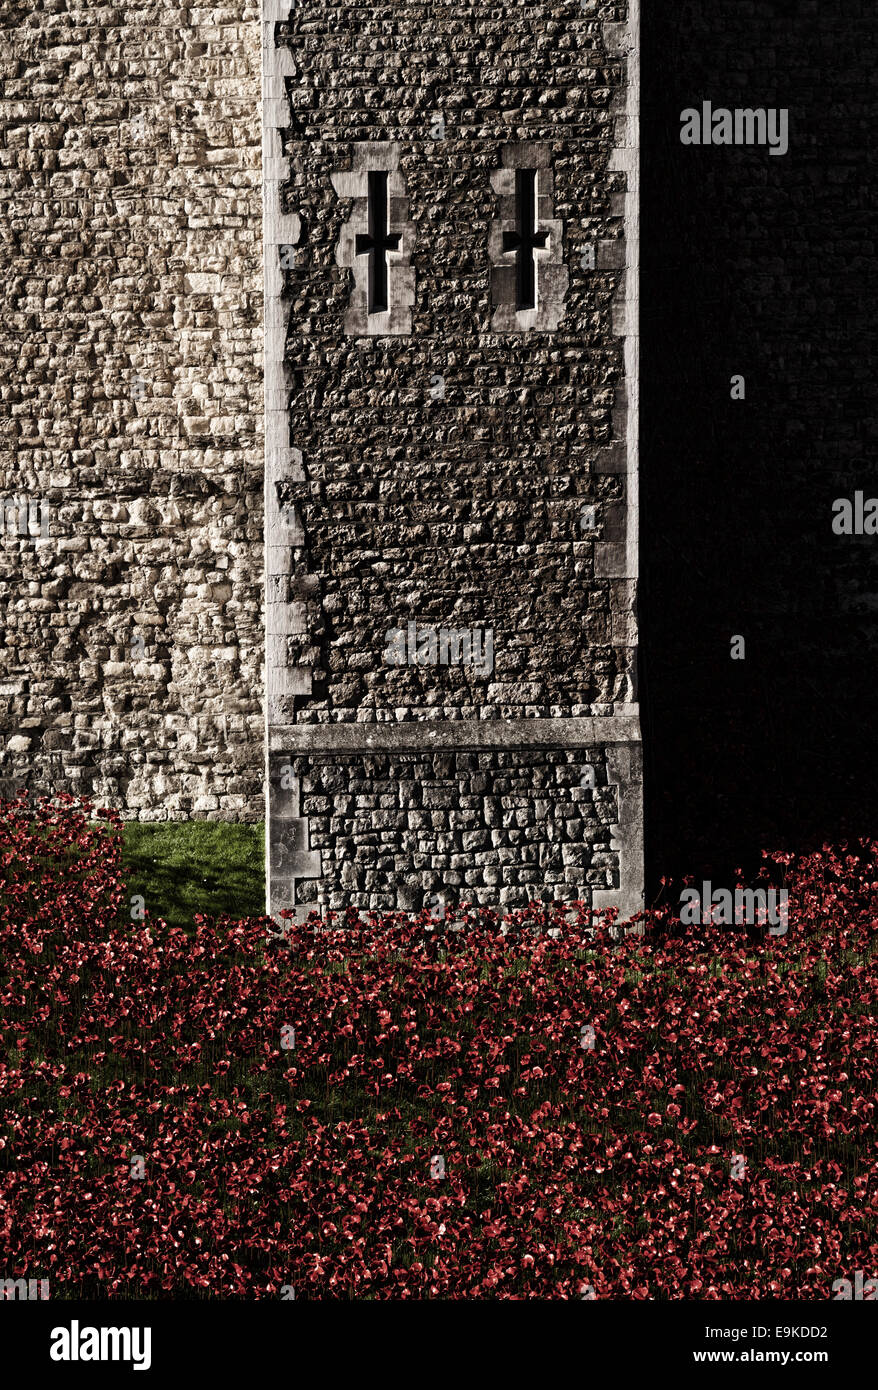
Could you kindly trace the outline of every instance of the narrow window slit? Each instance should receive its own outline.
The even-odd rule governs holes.
[[[388,273],[387,252],[398,249],[402,235],[388,232],[388,173],[384,171],[369,171],[368,176],[368,234],[357,234],[355,248],[357,255],[365,254],[369,256],[368,293],[368,313],[386,312],[389,306]]]
[[[516,189],[517,231],[505,231],[503,238],[503,250],[516,252],[517,280],[517,309],[536,309],[536,269],[534,251],[546,247],[549,232],[540,232],[537,227],[536,204],[536,169],[518,168],[516,172]]]

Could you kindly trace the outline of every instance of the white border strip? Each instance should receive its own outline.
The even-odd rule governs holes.
[[[639,490],[640,280],[640,76],[641,0],[628,0],[628,15],[625,24],[607,23],[604,27],[607,49],[626,61],[626,101],[609,167],[626,173],[624,221],[625,259],[624,286],[624,352],[626,404],[625,576],[632,590],[631,637],[636,653],[639,640],[636,605],[639,570]],[[619,800],[619,819],[615,846],[619,855],[620,890],[598,890],[592,895],[595,909],[618,905],[623,922],[645,907],[644,816],[639,713],[639,704],[627,713],[639,732],[628,747],[608,749],[608,760],[616,774]]]

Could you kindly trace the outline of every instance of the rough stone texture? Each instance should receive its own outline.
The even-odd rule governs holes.
[[[625,65],[605,45],[604,21],[625,18],[622,7],[545,2],[503,14],[471,3],[445,6],[437,26],[430,6],[410,4],[351,11],[312,1],[294,6],[285,34],[298,71],[291,93],[289,206],[302,218],[301,251],[286,276],[291,309],[286,358],[292,369],[291,440],[303,455],[306,481],[289,492],[303,521],[308,568],[321,578],[308,632],[289,638],[289,660],[313,667],[315,687],[296,720],[418,718],[426,705],[448,718],[610,713],[634,700],[629,640],[612,615],[630,609],[630,596],[599,571],[598,550],[624,524],[625,476],[613,470],[613,446],[624,437],[623,346],[613,323],[625,259],[606,255],[595,270],[580,267],[587,246],[623,242],[624,175],[609,168],[625,93]],[[353,279],[335,257],[348,214],[330,177],[359,156],[362,142],[397,143],[416,242],[411,256],[417,284],[410,337],[353,338],[343,332]],[[523,141],[542,143],[553,170],[553,197],[570,284],[557,332],[493,332],[489,240],[506,201],[492,187],[507,145]],[[495,670],[488,691],[471,671],[393,669],[382,662],[386,631],[414,618],[423,625],[494,628]],[[444,117],[444,139],[429,138],[436,112]],[[595,505],[593,530],[582,528],[582,509]],[[430,393],[436,376],[445,383],[442,397]]]
[[[4,6],[0,42],[0,257],[0,497],[22,492],[50,503],[49,538],[0,538],[0,780],[41,790],[86,790],[142,819],[205,817],[262,818],[262,307],[259,6],[251,3],[108,5],[39,0]]]
[[[639,904],[642,846],[636,680],[636,500],[629,418],[634,397],[632,248],[625,243],[634,189],[625,6],[564,0],[499,10],[479,4],[386,4],[357,10],[304,0],[277,31],[295,64],[284,148],[291,172],[283,204],[301,224],[295,259],[285,268],[291,445],[301,452],[303,479],[279,485],[278,505],[294,511],[303,532],[290,569],[304,603],[305,625],[283,634],[288,667],[312,676],[287,728],[289,811],[277,824],[278,857],[320,855],[320,879],[298,878],[278,903],[412,907],[434,890],[483,902],[523,903],[529,895]],[[365,170],[392,170],[391,232],[402,232],[401,256],[389,258],[390,310],[370,324],[352,237],[365,227]],[[503,255],[503,233],[516,227],[515,167],[538,169],[537,216],[549,243],[537,256],[537,309],[519,312],[510,301],[512,254]],[[493,667],[394,664],[386,655],[390,634],[410,625],[493,633]],[[597,758],[606,792],[600,816],[571,815],[551,769],[570,771],[591,755]],[[536,721],[587,724],[594,748],[533,749],[523,729]],[[439,755],[405,747],[405,730],[435,721],[460,751]],[[472,725],[493,720],[509,731],[505,750],[463,751]],[[285,730],[271,721],[272,793],[278,805]],[[628,720],[620,757],[591,725]],[[510,786],[519,800],[497,811],[484,779]],[[372,731],[400,730],[391,752],[371,754]],[[332,732],[342,725],[352,733],[343,757]],[[296,735],[314,730],[306,755]]]
[[[533,899],[572,901],[582,896],[583,888],[610,888],[619,861],[611,848],[612,826],[618,817],[615,789],[606,785],[605,755],[549,751],[415,753],[294,758],[291,765],[300,781],[303,815],[309,819],[311,844],[323,857],[323,882],[300,884],[300,901],[331,908],[418,910],[441,896],[447,902],[464,900],[482,906],[525,906]]]
[[[626,229],[632,183],[618,151],[629,144],[623,4],[552,0],[503,11],[485,5],[400,3],[354,8],[306,0],[275,30],[281,0],[264,6],[278,56],[260,93],[260,9],[255,5],[113,7],[49,0],[4,8],[0,227],[2,254],[0,497],[22,494],[49,507],[49,533],[0,539],[2,783],[87,791],[144,819],[263,814],[262,657],[275,680],[267,715],[313,731],[343,726],[362,731],[361,752],[298,751],[288,787],[281,747],[266,760],[280,853],[301,904],[322,892],[336,904],[362,859],[360,810],[397,778],[400,822],[388,827],[387,855],[356,879],[358,902],[391,905],[410,893],[408,857],[429,855],[467,891],[517,903],[532,888],[568,897],[617,892],[626,852],[636,881],[637,835],[620,834],[619,815],[639,826],[631,390]],[[552,231],[548,254],[537,256],[547,313],[504,326],[496,238],[510,218],[509,175],[530,150],[541,171],[538,212]],[[363,225],[363,176],[391,145],[390,219],[404,235],[386,324],[364,323],[349,243]],[[491,628],[496,656],[488,679],[467,667],[393,668],[383,660],[387,631],[412,621],[441,628]],[[364,762],[368,729],[429,719],[502,724],[512,742],[445,754],[401,748]],[[581,720],[595,748],[527,746],[514,721]],[[592,815],[569,814],[567,777],[592,756],[599,774]],[[334,813],[315,809],[323,766],[346,768],[358,790]],[[263,329],[287,342],[264,366],[270,466],[262,468]],[[424,780],[435,782],[437,826],[417,823]],[[479,776],[511,787],[496,812]],[[267,640],[262,639],[263,524],[266,528]],[[262,318],[263,205],[268,299]],[[260,189],[260,106],[267,134]],[[608,726],[627,720],[620,750]]]

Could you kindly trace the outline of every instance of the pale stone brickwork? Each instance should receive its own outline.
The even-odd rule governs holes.
[[[91,791],[145,820],[192,815],[259,819],[262,814],[262,305],[259,6],[250,0],[181,6],[172,0],[128,6],[60,0],[4,5],[0,43],[0,258],[0,497],[23,493],[49,503],[49,538],[20,536],[10,524],[0,544],[0,776],[6,786]]]

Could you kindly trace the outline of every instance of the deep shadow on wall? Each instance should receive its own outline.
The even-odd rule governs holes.
[[[875,306],[878,296],[874,170],[876,31],[873,7],[851,0],[806,4],[658,0],[644,8],[643,39],[641,545],[641,648],[646,766],[647,883],[654,893],[662,873],[709,873],[719,885],[739,866],[751,874],[763,847],[803,848],[874,832],[876,617],[878,613],[878,537],[833,535],[833,501],[876,493]],[[717,108],[789,108],[790,153],[771,157],[767,148],[683,147],[679,113],[707,99]],[[745,376],[746,400],[731,400],[731,376]],[[746,659],[730,659],[735,636],[746,639]]]

